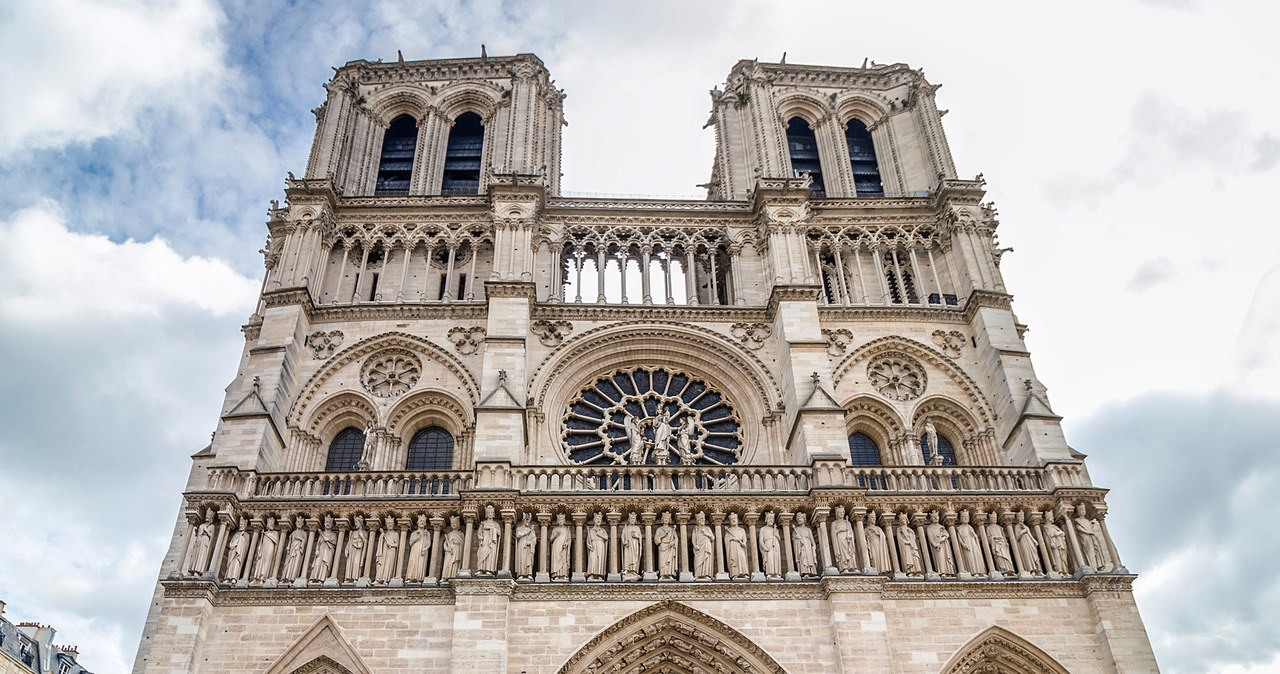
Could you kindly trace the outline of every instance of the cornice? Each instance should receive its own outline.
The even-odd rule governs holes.
[[[926,307],[895,305],[872,305],[862,306],[818,305],[819,322],[825,327],[829,324],[838,322],[884,320],[939,323],[968,324],[969,320],[964,311],[957,307]]]
[[[549,215],[562,211],[648,211],[656,213],[671,212],[721,213],[749,214],[753,208],[748,201],[709,201],[651,198],[587,198],[553,197],[548,199],[546,208]]]
[[[307,302],[309,318],[313,324],[362,320],[431,319],[481,320],[487,318],[488,308],[487,301],[441,303],[413,304],[408,303],[377,305],[373,304],[330,306],[314,306]]]
[[[566,302],[562,303],[537,303],[533,310],[532,319],[555,320],[611,321],[624,320],[668,320],[698,322],[758,322],[766,320],[766,310],[761,307],[706,305],[677,305],[603,304]]]
[[[533,282],[525,281],[513,281],[489,280],[484,282],[485,293],[488,298],[522,298],[533,302],[536,297],[536,287]]]
[[[548,72],[540,59],[532,54],[519,54],[512,56],[489,56],[473,58],[442,59],[394,62],[372,62],[363,59],[349,62],[335,72],[335,79],[341,75],[351,75],[361,85],[397,83],[409,81],[433,81],[467,79],[512,79],[516,66],[525,65],[533,66],[536,72],[548,77]]]

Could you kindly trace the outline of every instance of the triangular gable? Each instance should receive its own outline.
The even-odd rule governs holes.
[[[325,614],[315,623],[267,670],[265,674],[292,674],[296,672],[321,672],[334,671],[343,674],[371,674],[369,669],[329,615]],[[327,664],[324,660],[330,661],[333,666],[326,669]]]

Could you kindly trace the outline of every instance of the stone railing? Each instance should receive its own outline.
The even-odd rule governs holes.
[[[844,469],[844,485],[866,489],[870,491],[915,492],[1037,492],[1050,491],[1057,487],[1088,487],[1078,464],[1052,464],[1044,468],[996,467],[927,467],[917,466],[887,467],[849,466]]]
[[[469,471],[372,471],[333,473],[258,473],[254,471],[243,471],[233,467],[220,467],[209,469],[208,491],[232,492],[242,499],[277,498],[306,498],[399,497],[414,498],[440,496],[457,496],[461,491],[471,488],[475,474]]]
[[[642,492],[807,492],[813,485],[812,468],[801,466],[609,466],[605,467],[579,466],[555,467],[516,467],[511,469],[509,487],[525,492],[583,492],[606,491]]]

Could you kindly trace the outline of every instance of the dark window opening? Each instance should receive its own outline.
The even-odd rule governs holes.
[[[448,288],[448,278],[446,274],[440,274],[440,281],[437,300],[443,300]]]
[[[459,279],[458,290],[458,299],[463,299],[465,295],[467,278],[466,274],[462,274]]]
[[[812,178],[811,190],[814,197],[821,198],[825,196],[825,189],[815,134],[807,122],[799,117],[794,117],[787,124],[787,138],[792,168],[796,176],[808,172]]]
[[[956,465],[956,459],[953,446],[950,440],[945,436],[938,432],[937,437],[937,454],[942,460],[940,465],[947,465],[952,466]],[[920,447],[923,459],[927,465],[930,459],[929,452],[927,446],[927,435],[923,434],[920,437]]]
[[[896,252],[891,251],[884,254],[884,264],[886,283],[889,288],[891,303],[898,304],[908,303],[913,305],[919,302],[919,296],[916,290],[914,277],[909,269],[904,266],[905,261],[897,257]],[[907,294],[904,301],[903,293]]]
[[[877,443],[869,436],[861,432],[856,432],[848,437],[851,463],[855,465],[866,466],[876,466],[881,465],[881,457]]]
[[[375,273],[372,275],[371,286],[369,296],[369,301],[374,301],[377,297],[377,289],[379,278],[379,274]]]
[[[454,438],[444,429],[437,426],[433,426],[416,432],[409,445],[406,470],[451,470],[453,464]]]
[[[443,171],[442,194],[477,194],[479,190],[480,174],[484,136],[484,128],[478,115],[468,111],[457,118],[449,134]]]
[[[337,434],[329,446],[325,470],[329,472],[351,472],[357,470],[364,449],[365,437],[363,432],[353,427],[348,427]]]
[[[375,195],[408,195],[412,174],[418,131],[416,120],[408,115],[401,115],[393,120],[384,135],[383,143],[375,191]]]
[[[864,123],[859,120],[853,119],[848,122],[845,133],[855,183],[856,197],[883,197],[884,193],[872,138]]]

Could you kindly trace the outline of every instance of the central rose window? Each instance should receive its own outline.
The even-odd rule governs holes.
[[[697,377],[660,367],[635,367],[601,377],[571,400],[561,434],[570,460],[576,464],[613,465],[728,465],[739,461],[743,445],[741,424],[732,406],[720,391]]]

